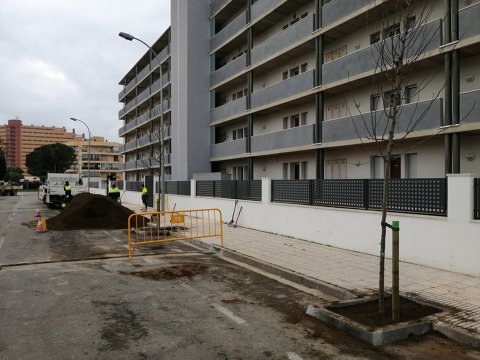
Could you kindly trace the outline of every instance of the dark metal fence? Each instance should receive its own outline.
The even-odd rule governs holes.
[[[271,198],[273,202],[279,202],[310,205],[381,210],[383,193],[383,179],[342,179],[340,180],[273,180]],[[430,179],[390,179],[389,201],[387,207],[389,211],[438,215],[447,215],[447,183],[445,178],[432,178]]]
[[[125,190],[129,191],[133,191],[140,192],[141,190],[141,185],[145,183],[144,182],[132,181],[126,181],[125,184]]]
[[[166,193],[168,194],[187,195],[191,195],[191,186],[190,188],[191,182],[189,181],[167,181],[166,183],[165,181],[166,187]]]
[[[261,180],[219,180],[215,181],[211,180],[207,181],[199,181],[196,182],[196,192],[197,196],[218,197],[245,200],[261,201],[262,191],[261,192],[262,187]]]
[[[475,178],[474,181],[474,216],[473,214],[474,219],[480,219],[480,178]]]
[[[119,190],[123,190],[124,186],[124,182],[122,181],[115,181],[115,183],[117,187]]]

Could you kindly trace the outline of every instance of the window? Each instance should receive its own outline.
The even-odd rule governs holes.
[[[370,45],[372,45],[379,42],[380,40],[380,31],[378,31],[370,35]]]
[[[305,63],[301,65],[301,73],[303,73],[307,71],[307,63]]]
[[[237,131],[235,130],[233,130],[232,139],[235,140],[237,139]]]
[[[238,129],[237,132],[237,138],[240,139],[244,137],[243,134],[243,127],[242,129]]]
[[[405,103],[408,104],[412,103],[418,100],[418,89],[416,84],[412,84],[414,85],[410,85],[406,86],[405,91]]]
[[[405,157],[405,177],[408,178],[417,178],[417,155],[416,153],[412,153],[410,154],[406,154]]]
[[[380,94],[374,94],[372,95],[371,96],[370,110],[372,111],[375,111],[379,109],[380,97],[381,97]]]
[[[385,39],[396,36],[396,35],[400,34],[400,26],[399,22],[388,27],[383,30],[383,38]]]
[[[300,163],[296,162],[294,163],[290,163],[290,179],[295,180],[300,179]]]
[[[290,23],[290,26],[298,22],[299,20],[299,18],[297,18],[293,19]]]
[[[236,100],[237,96],[237,94],[235,93],[233,94],[232,95],[232,101]]]
[[[341,47],[330,52],[326,53],[325,58],[325,63],[335,60],[346,55],[347,55],[347,46],[345,45]]]
[[[283,179],[286,180],[288,179],[288,165],[290,164],[286,163],[283,163]]]
[[[396,107],[397,106],[401,105],[401,95],[397,93],[396,95],[395,92],[394,90],[390,90],[392,91],[388,91],[384,92],[383,99],[383,105],[385,109],[393,106],[395,101],[396,100]],[[397,98],[395,100],[395,95],[396,97]]]
[[[308,177],[308,163],[307,161],[303,161],[301,164],[301,178],[303,179],[307,179]]]
[[[405,21],[404,28],[405,26],[405,32],[407,32],[414,29],[416,24],[416,16],[410,16],[406,18]]]
[[[307,12],[303,14],[302,14],[300,18],[302,18],[302,19],[308,16],[308,12]]]
[[[243,91],[244,96],[247,96],[248,91],[249,90],[245,89]]]
[[[239,91],[237,94],[237,99],[244,97],[243,96],[243,91]]]
[[[295,127],[299,127],[300,125],[300,119],[298,114],[294,115],[293,114],[290,118],[290,126],[291,128]]]
[[[309,113],[305,112],[301,114],[301,125],[303,126],[307,124],[307,118],[308,114]]]
[[[288,117],[283,117],[283,129],[288,129],[289,125],[289,117],[287,116]]]
[[[284,30],[288,28],[289,26],[289,24],[287,24],[283,26],[282,29]]]
[[[295,68],[290,69],[290,77],[293,77],[299,74],[299,67],[295,67]]]
[[[326,107],[326,120],[328,120],[347,117],[347,108],[346,103],[340,103],[338,104],[330,105]]]
[[[347,177],[347,163],[346,159],[335,159],[331,160],[327,160],[325,163],[326,169],[325,179],[346,179]]]
[[[286,71],[282,73],[282,79],[284,80],[288,79],[288,71]]]

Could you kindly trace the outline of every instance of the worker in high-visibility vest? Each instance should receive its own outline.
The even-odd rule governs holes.
[[[118,201],[118,199],[120,196],[120,190],[117,188],[115,183],[112,183],[108,194],[111,199],[115,201]]]
[[[142,202],[144,205],[143,211],[147,211],[147,205],[148,193],[148,189],[142,183],[141,188],[141,196]]]
[[[72,198],[72,193],[71,195],[72,190],[71,186],[70,186],[68,181],[65,181],[64,188],[65,193],[65,197],[64,204],[68,203],[70,202]],[[62,207],[64,207],[63,205],[62,203]]]

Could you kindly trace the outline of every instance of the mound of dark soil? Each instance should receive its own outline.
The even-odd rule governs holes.
[[[56,230],[70,230],[93,229],[124,229],[128,227],[128,217],[134,212],[105,196],[86,193],[80,193],[73,198],[70,204],[58,215],[47,220],[47,229]]]

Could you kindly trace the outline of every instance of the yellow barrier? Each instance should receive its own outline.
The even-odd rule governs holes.
[[[132,246],[155,243],[160,243],[194,239],[199,238],[220,237],[222,248],[223,246],[223,225],[222,214],[220,209],[206,209],[180,210],[173,211],[136,213],[129,216],[128,221],[128,255],[131,260]]]

